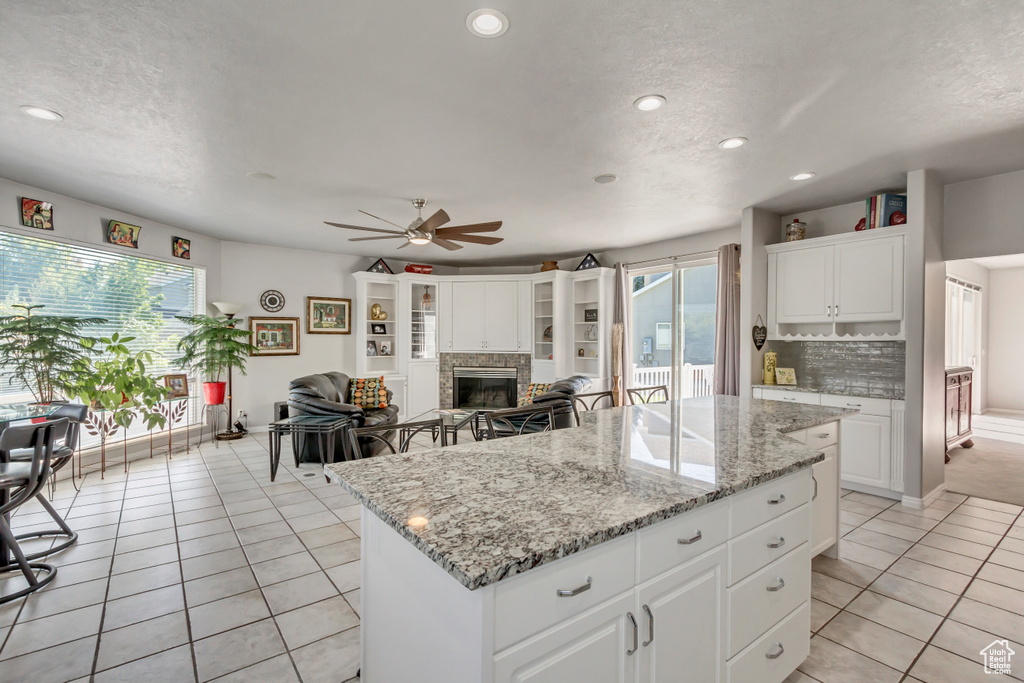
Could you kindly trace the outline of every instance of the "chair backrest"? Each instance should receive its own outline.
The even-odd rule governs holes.
[[[69,418],[61,419],[26,425],[10,426],[0,432],[0,460],[9,461],[9,452],[29,448],[33,452],[28,483],[22,490],[21,495],[16,496],[18,506],[25,500],[36,495],[46,481],[55,442],[65,438],[69,427]],[[15,503],[13,497],[11,503]]]
[[[594,410],[601,408],[609,408],[614,407],[614,392],[610,391],[606,391],[583,394],[578,394],[573,397],[574,407],[585,411]]]
[[[663,385],[640,388],[630,388],[626,390],[631,405],[651,403],[660,403],[669,401],[669,391],[667,386]]]
[[[67,418],[70,422],[64,442],[64,446],[73,450],[77,449],[81,425],[87,420],[89,406],[80,404],[63,404],[47,417],[47,421],[54,421],[63,418]]]
[[[354,457],[361,458],[361,452],[359,440],[364,439],[380,443],[392,454],[408,452],[412,439],[422,432],[429,431],[432,436],[436,434],[440,440],[442,447],[448,446],[447,437],[441,418],[428,420],[366,427],[352,428],[348,430],[349,446]],[[398,448],[389,436],[398,436]]]
[[[537,432],[550,431],[554,428],[554,411],[550,405],[535,405],[485,412],[489,435],[491,439]]]

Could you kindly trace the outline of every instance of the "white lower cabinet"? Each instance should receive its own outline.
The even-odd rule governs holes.
[[[844,419],[843,423],[842,446],[843,455],[841,477],[845,481],[886,489],[890,488],[891,474],[890,456],[891,452],[891,417],[860,414]]]
[[[812,507],[811,558],[823,553],[833,558],[838,557],[839,523],[839,504],[838,447],[834,444],[822,449],[826,459],[812,466],[813,488],[811,507]]]
[[[406,419],[412,419],[430,410],[438,409],[439,399],[439,364],[435,359],[428,361],[410,361],[408,365],[408,404],[405,411]]]

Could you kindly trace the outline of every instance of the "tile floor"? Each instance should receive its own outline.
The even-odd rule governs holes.
[[[340,488],[327,484],[312,465],[298,471],[282,462],[276,482],[270,484],[264,439],[250,438],[164,459],[133,462],[129,475],[110,471],[104,481],[90,474],[79,493],[62,477],[54,503],[80,533],[79,544],[51,558],[60,568],[54,584],[35,595],[0,607],[0,677],[5,683],[83,681],[293,681],[337,683],[353,677],[358,669],[359,624],[359,507]],[[1020,507],[947,493],[925,510],[912,510],[886,499],[846,491],[841,501],[844,538],[839,561],[821,557],[814,560],[811,655],[788,681],[956,683],[994,679],[983,672],[979,651],[998,637],[1008,638],[1021,659],[1014,677],[1024,681],[1024,526]],[[28,505],[15,516],[15,528],[22,532],[47,522],[38,507]],[[13,584],[0,580],[0,594]]]

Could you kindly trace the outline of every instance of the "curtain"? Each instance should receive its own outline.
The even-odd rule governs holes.
[[[628,271],[623,263],[616,263],[615,268],[615,290],[612,325],[612,360],[613,390],[617,405],[626,405],[625,391],[630,384],[632,374],[629,321],[632,286]]]
[[[740,370],[740,246],[736,244],[727,244],[718,249],[718,272],[715,349],[714,380],[716,395],[739,395]]]

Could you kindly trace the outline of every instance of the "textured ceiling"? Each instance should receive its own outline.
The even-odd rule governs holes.
[[[434,263],[534,263],[546,258],[637,244],[738,224],[742,207],[753,204],[785,213],[851,200],[901,183],[901,174],[916,168],[936,168],[948,182],[1024,168],[1024,2],[745,1],[487,0],[509,17],[511,29],[500,39],[479,39],[465,29],[465,16],[481,4],[459,0],[229,1],[175,2],[0,0],[0,175],[224,239],[370,255],[393,254],[399,242],[348,243],[351,233],[322,225],[323,220],[372,225],[357,208],[406,224],[416,216],[409,200],[420,195],[449,212],[455,224],[502,219],[502,245],[469,247],[452,255],[432,245],[398,253]],[[54,108],[66,117],[57,125],[19,114],[22,103]],[[664,109],[643,115],[630,103],[650,91],[668,97]],[[723,152],[715,143],[734,134],[751,139],[745,148]],[[802,169],[818,172],[814,180],[798,185],[787,178]],[[619,182],[600,186],[590,179],[601,172],[618,174]],[[276,174],[277,183],[249,180],[246,171]]]

